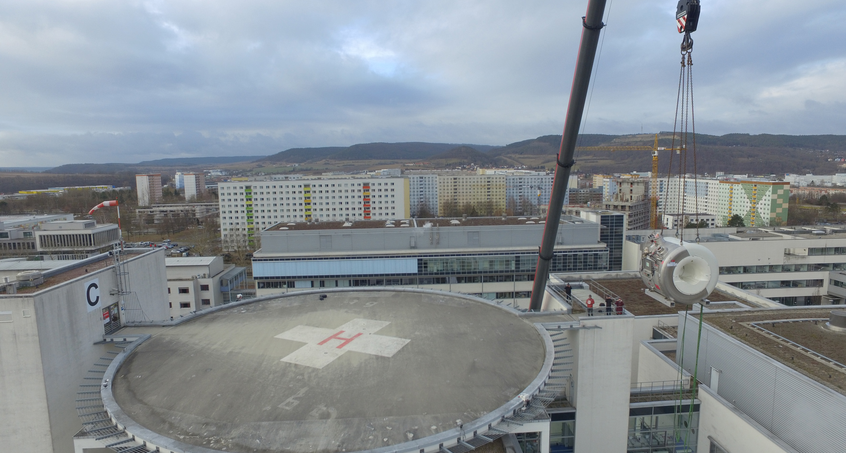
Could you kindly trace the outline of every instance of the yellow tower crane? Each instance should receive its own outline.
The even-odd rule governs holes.
[[[613,152],[620,151],[652,151],[652,167],[650,187],[650,229],[657,229],[659,224],[657,216],[658,190],[658,151],[666,149],[662,147],[658,147],[658,134],[655,134],[654,143],[653,147],[645,146],[605,146],[577,147],[576,151],[609,151]]]

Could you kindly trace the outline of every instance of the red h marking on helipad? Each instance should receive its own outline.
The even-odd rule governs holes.
[[[345,332],[343,330],[338,332],[318,343],[318,345],[323,345],[331,340],[344,340],[340,345],[335,348],[340,349],[342,348],[357,338],[362,335],[362,333],[358,333],[351,337],[347,338],[343,338],[339,336]]]
[[[275,338],[294,341],[306,344],[280,360],[285,362],[321,369],[348,351],[356,352],[386,357],[391,357],[411,340],[374,334],[386,326],[391,322],[363,319],[354,319],[342,325],[331,329],[301,325],[275,336]],[[337,340],[341,344],[330,343],[331,340]]]

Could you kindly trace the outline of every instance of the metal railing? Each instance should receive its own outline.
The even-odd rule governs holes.
[[[697,397],[698,390],[692,387],[690,378],[680,380],[637,382],[631,385],[630,393],[632,401],[653,401],[661,399],[672,400],[689,400]]]

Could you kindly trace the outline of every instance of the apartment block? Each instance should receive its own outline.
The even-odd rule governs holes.
[[[733,215],[740,215],[744,220],[744,225],[748,227],[762,227],[786,223],[790,190],[790,183],[779,181],[724,179],[707,179],[688,177],[659,180],[659,212],[669,214],[688,212],[709,213],[717,217],[717,226],[724,226]]]
[[[204,173],[186,173],[183,175],[184,189],[184,193],[186,201],[192,201],[198,199],[206,192],[205,181],[205,177]]]
[[[438,175],[438,209],[439,215],[450,216],[459,215],[465,206],[472,205],[480,215],[499,215],[505,213],[506,205],[506,175],[473,175]]]
[[[231,250],[239,247],[256,248],[256,232],[280,223],[368,220],[381,220],[404,219],[410,217],[409,195],[409,182],[407,178],[395,177],[375,178],[304,178],[293,180],[268,180],[223,182],[218,185],[219,194],[221,238],[224,249]]]
[[[162,199],[162,191],[161,174],[136,174],[136,186],[138,202],[138,206],[149,206],[154,203],[159,203]]]

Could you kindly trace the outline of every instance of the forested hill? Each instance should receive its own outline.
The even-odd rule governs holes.
[[[769,174],[802,173],[831,174],[844,171],[837,159],[846,159],[846,135],[817,135],[807,136],[731,134],[720,136],[698,134],[696,138],[696,170],[700,173],[714,173],[720,171],[732,174]],[[651,169],[651,151],[591,151],[577,149],[575,157],[577,171],[588,173],[618,173],[634,171],[647,171]],[[515,164],[521,162],[529,166],[554,166],[555,158],[560,146],[561,136],[543,136],[535,139],[518,142],[490,151],[489,154],[509,159]],[[585,135],[579,137],[578,146],[590,147],[595,146],[609,147],[640,146],[650,147],[654,145],[655,134],[617,135]],[[671,133],[661,132],[657,145],[667,149],[680,146],[673,142]],[[671,160],[670,151],[659,151],[660,172],[666,172]],[[688,171],[693,171],[693,152],[688,152]],[[671,156],[674,172],[678,164],[678,156]],[[690,140],[689,151],[693,148]]]
[[[402,143],[368,143],[344,147],[294,148],[269,156],[232,156],[163,159],[132,164],[74,164],[57,167],[47,172],[55,174],[102,174],[160,172],[210,169],[217,165],[239,163],[263,166],[302,164],[323,170],[335,163],[348,163],[347,167],[362,168],[425,162],[419,168],[452,168],[465,165],[508,167],[524,166],[531,169],[553,169],[561,140],[560,135],[548,135],[500,146],[412,142]],[[731,174],[773,174],[796,173],[832,174],[846,171],[842,166],[846,157],[846,135],[810,135],[806,136],[731,134],[720,136],[700,134],[696,136],[696,172],[712,174],[719,171]],[[617,173],[651,170],[651,150],[656,134],[615,135],[586,134],[579,137],[577,145],[581,147],[611,147],[638,146],[650,148],[643,151],[595,151],[576,149],[576,171],[587,173]],[[665,173],[672,162],[675,172],[679,160],[668,151],[660,151],[659,155],[660,171]],[[668,149],[679,144],[673,142],[671,133],[658,133],[658,146]],[[688,172],[693,172],[693,156],[688,154]]]

